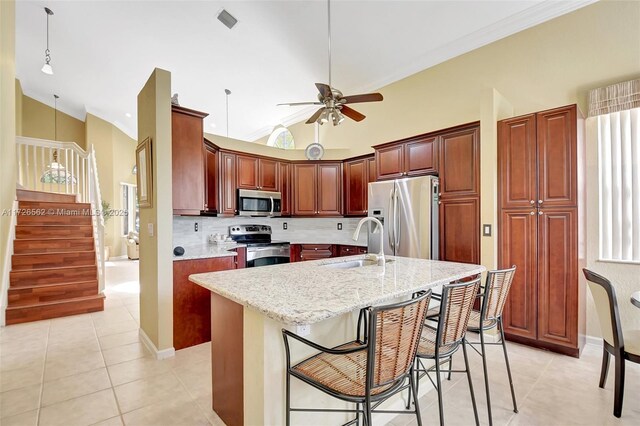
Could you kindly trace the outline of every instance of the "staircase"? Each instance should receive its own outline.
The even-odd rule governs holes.
[[[100,293],[98,277],[98,265],[95,248],[92,208],[91,203],[77,203],[75,195],[42,192],[18,189],[17,196],[19,213],[17,217],[14,245],[9,283],[6,314],[6,325],[104,310],[104,296]]]

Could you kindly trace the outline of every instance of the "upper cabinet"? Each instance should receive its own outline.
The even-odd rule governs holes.
[[[173,213],[177,215],[199,215],[205,208],[205,150],[203,140],[203,120],[208,114],[177,106],[172,106],[172,190]]]
[[[444,133],[439,136],[440,151],[439,156],[439,169],[441,198],[478,196],[480,191],[479,186],[479,171],[480,161],[479,138],[479,126],[475,124],[467,128],[461,128]]]
[[[305,162],[303,163],[293,163],[292,182],[293,193],[292,199],[293,205],[292,214],[296,216],[324,216],[329,217],[342,215],[342,162]]]
[[[220,151],[219,170],[219,178],[220,182],[219,189],[219,214],[224,215],[233,215],[237,213],[236,206],[236,155],[233,153],[225,151]]]
[[[276,191],[278,186],[278,161],[273,159],[259,158],[254,156],[244,155],[236,155],[237,169],[237,188],[270,191]]]
[[[498,152],[499,175],[503,177],[499,183],[500,187],[500,199],[501,207],[505,209],[511,208],[532,207],[537,203],[537,182],[536,123],[535,114],[523,116],[502,121],[498,124],[499,139]],[[504,185],[507,181],[509,185]]]
[[[291,200],[292,196],[291,181],[291,164],[288,162],[279,162],[278,166],[279,168],[278,174],[279,178],[277,191],[281,192],[281,216],[291,216]]]
[[[375,154],[377,173],[377,180],[395,179],[407,176],[418,176],[428,174],[434,174],[438,172],[438,144],[437,137],[433,136],[419,136],[374,147],[376,152]]]
[[[217,213],[218,199],[218,151],[215,147],[205,142],[205,211],[209,213]]]
[[[344,196],[345,216],[366,216],[368,205],[368,183],[375,180],[375,161],[373,156],[359,158],[345,161],[343,166],[344,170]]]

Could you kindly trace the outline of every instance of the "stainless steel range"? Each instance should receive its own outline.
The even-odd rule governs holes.
[[[236,225],[229,228],[229,234],[232,239],[238,243],[247,244],[247,256],[246,267],[254,267],[271,265],[285,263],[289,263],[290,259],[290,244],[286,242],[271,241],[272,230],[270,225]]]

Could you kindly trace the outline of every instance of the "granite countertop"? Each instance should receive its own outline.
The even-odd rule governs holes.
[[[237,254],[234,250],[241,247],[246,247],[246,245],[233,243],[226,243],[222,245],[203,243],[203,244],[184,246],[185,252],[183,256],[173,256],[173,261],[200,259],[232,256],[236,256]]]
[[[369,306],[382,304],[396,298],[410,295],[416,291],[442,285],[446,283],[485,271],[484,266],[467,264],[389,256],[385,257],[390,261],[383,267],[375,265],[349,269],[338,269],[322,265],[346,262],[365,258],[365,255],[353,256],[243,269],[190,275],[190,280],[222,296],[258,311],[270,318],[288,325],[311,324]]]

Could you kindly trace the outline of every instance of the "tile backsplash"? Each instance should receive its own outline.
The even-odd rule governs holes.
[[[351,239],[360,218],[270,218],[248,217],[201,217],[173,216],[173,246],[190,246],[207,243],[207,236],[213,234],[228,234],[230,226],[241,224],[251,224],[270,225],[272,229],[272,240],[287,241],[293,243],[326,243],[350,245],[356,243]],[[366,245],[367,241],[366,227],[363,227],[358,241],[358,245]],[[342,230],[337,229],[338,223],[342,223]],[[283,229],[283,223],[287,223],[287,230]],[[198,223],[198,232],[195,231],[195,223]]]

